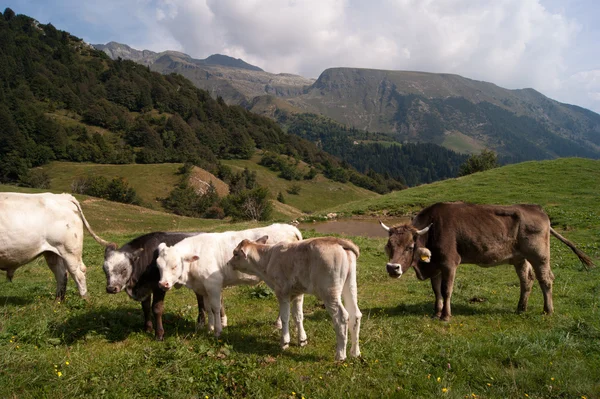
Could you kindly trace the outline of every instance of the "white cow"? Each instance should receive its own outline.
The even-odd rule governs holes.
[[[291,241],[303,240],[299,230],[295,226],[284,224],[273,224],[269,226],[239,231],[234,231],[219,233],[206,233],[187,238],[170,247],[163,243],[158,246],[158,257],[156,262],[160,272],[159,286],[166,292],[175,286],[185,285],[204,298],[204,305],[208,314],[208,326],[210,330],[214,330],[215,335],[219,336],[227,319],[221,320],[220,314],[221,300],[221,292],[224,287],[243,284],[253,285],[261,281],[258,277],[235,271],[227,264],[236,245],[243,239],[250,239],[254,240],[266,235],[270,236],[270,242]]]
[[[298,332],[298,341],[300,346],[306,345],[307,338],[303,325],[303,293],[313,294],[323,301],[332,318],[337,338],[336,360],[343,361],[346,357],[347,333],[349,322],[351,339],[351,356],[360,356],[359,341],[360,320],[362,316],[357,303],[356,261],[359,255],[359,248],[351,241],[333,237],[312,238],[299,242],[264,245],[269,237],[264,237],[254,242],[245,239],[237,246],[229,263],[234,270],[257,275],[273,289],[279,302],[282,324],[281,349],[287,349],[290,341],[289,326],[290,300],[293,304],[292,313]]]
[[[48,193],[34,194],[12,193],[0,193],[0,270],[7,271],[7,277],[11,282],[16,269],[43,254],[57,281],[56,298],[61,300],[65,297],[68,271],[76,282],[80,295],[84,297],[87,293],[85,272],[86,268],[82,260],[83,238],[83,229],[84,225],[96,241],[105,246],[111,244],[95,234],[89,225],[77,200],[71,194],[56,194]]]

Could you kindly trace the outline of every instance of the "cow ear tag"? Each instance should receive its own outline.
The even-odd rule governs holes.
[[[429,249],[423,247],[418,249],[418,253],[420,261],[427,263],[429,263],[431,259],[431,253]]]

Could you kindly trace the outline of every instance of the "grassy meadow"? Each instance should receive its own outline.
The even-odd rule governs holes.
[[[289,398],[397,397],[405,398],[600,398],[600,266],[587,272],[572,252],[557,240],[551,238],[555,315],[544,316],[541,290],[535,285],[529,301],[529,312],[516,314],[520,285],[512,267],[480,268],[469,264],[459,267],[453,297],[453,318],[448,324],[431,319],[433,296],[429,282],[419,282],[411,271],[398,280],[390,279],[385,271],[384,239],[351,237],[362,249],[358,264],[359,306],[363,314],[360,338],[362,358],[334,363],[335,336],[329,316],[315,297],[306,296],[304,307],[308,346],[297,347],[293,328],[291,348],[283,353],[279,347],[279,332],[272,326],[277,314],[277,301],[262,287],[230,287],[224,293],[229,322],[219,341],[204,331],[195,332],[196,299],[187,287],[167,294],[165,304],[165,342],[156,342],[142,329],[143,319],[140,305],[124,294],[106,295],[102,269],[103,249],[86,233],[84,251],[90,300],[79,299],[73,281],[69,281],[65,303],[54,302],[55,281],[42,259],[19,268],[12,283],[0,280],[0,398],[224,398],[228,397]],[[600,257],[600,162],[576,159],[521,164],[330,208],[350,214],[408,214],[439,200],[505,203],[540,202],[552,217],[554,227],[597,261]],[[149,210],[78,196],[91,226],[105,238],[122,244],[141,233],[162,229],[216,231],[255,227],[255,223],[236,224],[179,217]],[[0,191],[14,191],[12,187],[0,185]],[[315,236],[314,231],[303,231],[306,237]]]

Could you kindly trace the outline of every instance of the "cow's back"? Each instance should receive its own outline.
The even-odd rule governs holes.
[[[455,252],[461,259],[462,263],[493,264],[511,258],[527,240],[547,237],[550,225],[548,217],[538,205],[525,204],[509,205],[483,205],[458,202],[436,203],[422,210],[413,220],[412,224],[419,229],[432,225],[427,235],[423,238],[425,246],[431,250],[435,256],[452,256]]]
[[[83,224],[75,204],[76,199],[69,194],[58,194],[46,193],[38,194],[0,193],[0,263],[7,265],[14,265],[27,263],[41,253],[47,251],[57,252],[56,248],[63,248],[76,255],[80,255],[83,241]]]

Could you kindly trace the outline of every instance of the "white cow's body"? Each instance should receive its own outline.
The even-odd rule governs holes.
[[[89,226],[77,201],[72,195],[45,193],[40,194],[0,193],[0,270],[5,270],[10,281],[16,269],[43,254],[57,281],[57,299],[63,299],[65,295],[68,271],[75,281],[81,295],[85,296],[87,292],[85,273],[85,266],[82,260],[83,230],[84,224],[95,240],[105,246],[109,244],[94,233]]]
[[[157,262],[161,277],[158,285],[166,291],[177,285],[184,285],[193,290],[196,294],[204,297],[204,305],[207,309],[209,329],[213,329],[217,336],[221,334],[223,322],[220,317],[221,297],[221,292],[224,287],[243,284],[255,284],[261,281],[258,277],[233,270],[227,263],[231,257],[232,252],[240,241],[244,239],[256,239],[269,234],[270,242],[293,241],[301,240],[302,236],[299,230],[293,226],[285,224],[274,224],[266,227],[244,230],[219,233],[207,233],[187,238],[170,247],[163,244],[158,246],[159,254]]]
[[[351,337],[351,356],[360,356],[359,341],[360,320],[362,315],[358,307],[357,300],[356,261],[359,255],[359,248],[352,241],[331,237],[324,237],[308,239],[300,242],[282,243],[271,245],[263,245],[266,237],[256,242],[244,240],[237,246],[229,263],[233,269],[255,274],[265,281],[274,291],[279,302],[282,325],[281,345],[284,350],[289,346],[290,339],[289,328],[290,301],[293,305],[292,312],[298,331],[298,341],[300,346],[306,345],[307,337],[303,327],[303,293],[313,294],[323,301],[332,318],[337,338],[336,360],[344,360],[346,356],[347,332],[349,325]]]

